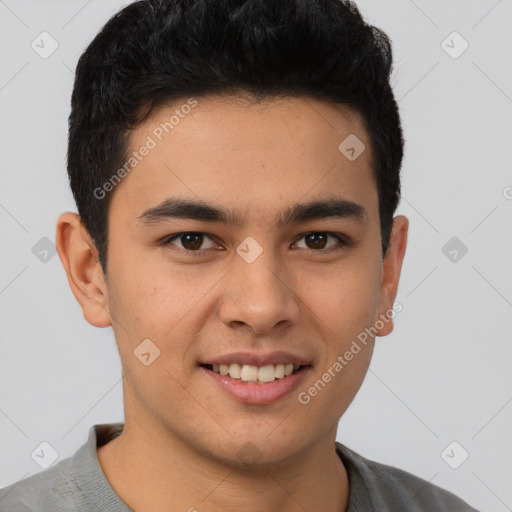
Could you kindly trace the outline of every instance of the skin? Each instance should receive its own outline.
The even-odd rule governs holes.
[[[382,259],[377,189],[370,167],[371,143],[360,116],[352,110],[308,98],[288,98],[252,104],[245,97],[198,97],[198,104],[114,189],[109,210],[108,285],[104,278],[92,240],[75,213],[64,212],[57,221],[57,248],[72,290],[90,324],[114,329],[123,369],[125,425],[122,435],[97,450],[101,466],[113,488],[134,511],[202,510],[215,511],[346,511],[349,491],[347,472],[334,450],[338,422],[360,388],[372,357],[374,338],[306,406],[299,402],[296,395],[312,386],[362,332],[393,307],[407,242],[408,220],[402,216],[395,217],[390,248]],[[240,404],[212,384],[197,364],[222,354],[239,351],[267,352],[284,349],[308,357],[313,367],[297,391],[268,406]],[[137,219],[142,212],[170,197],[201,200],[236,211],[244,222],[239,226],[185,219],[170,219],[146,226]],[[294,203],[336,197],[362,204],[368,216],[364,223],[348,218],[326,218],[285,226],[276,226],[275,217]],[[137,150],[160,123],[169,119],[177,105],[162,107],[130,135],[130,150]],[[341,233],[354,242],[330,252],[316,248],[303,237],[310,232]],[[187,231],[204,232],[205,255],[195,257],[178,238],[165,247],[157,241]],[[352,133],[365,143],[367,149],[352,163],[338,149],[339,143]],[[250,265],[235,252],[238,245],[249,235],[261,245],[263,253]],[[160,348],[160,356],[146,367],[134,354],[134,349],[147,337]],[[394,327],[391,319],[378,332],[378,336],[388,335]],[[329,237],[327,246],[337,246],[339,240]]]

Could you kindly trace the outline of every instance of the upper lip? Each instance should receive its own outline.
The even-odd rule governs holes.
[[[305,365],[310,364],[310,359],[290,352],[282,351],[275,351],[264,353],[244,352],[239,352],[221,355],[201,362],[204,365],[208,364],[211,365],[216,364],[229,365],[233,363],[237,363],[241,365],[248,365],[259,366],[283,364]]]

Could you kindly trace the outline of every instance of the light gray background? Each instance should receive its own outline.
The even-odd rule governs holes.
[[[398,212],[410,218],[410,236],[397,300],[404,305],[391,336],[378,339],[370,370],[359,394],[340,423],[337,439],[369,458],[402,468],[456,493],[479,510],[498,512],[512,510],[512,383],[510,366],[512,353],[512,174],[511,170],[512,70],[512,1],[362,0],[356,2],[368,21],[384,29],[394,42],[395,69],[392,81],[401,112],[406,141],[403,169],[403,199]],[[56,219],[61,212],[75,209],[65,171],[67,121],[74,69],[79,55],[110,16],[126,3],[118,0],[61,1],[0,0],[0,138],[2,142],[0,184],[1,257],[0,276],[1,352],[0,363],[0,488],[42,470],[30,456],[43,440],[53,445],[61,459],[72,454],[86,439],[90,425],[123,420],[120,364],[112,331],[87,325],[69,287],[57,254],[44,263],[31,250],[44,236],[54,241]],[[51,56],[43,60],[30,46],[43,30],[49,32],[60,46]],[[441,249],[454,236],[468,248],[468,253],[453,263]],[[455,30],[469,43],[469,48],[455,59],[444,50],[457,53],[464,42],[457,36],[445,39]],[[446,464],[459,462],[463,448],[470,456],[457,470]],[[455,440],[459,445],[442,458],[442,452]]]

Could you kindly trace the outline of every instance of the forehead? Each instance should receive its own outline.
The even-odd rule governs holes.
[[[265,100],[257,103],[243,96],[208,96],[182,100],[156,110],[148,120],[129,134],[127,160],[131,159],[134,165],[116,188],[112,203],[128,201],[134,215],[164,200],[171,195],[203,200],[210,200],[241,212],[276,213],[276,208],[304,198],[310,200],[338,192],[340,196],[353,201],[369,203],[377,198],[371,163],[370,141],[361,116],[348,108],[309,98],[285,98]]]
[[[172,134],[177,141],[195,144],[198,150],[207,150],[216,145],[220,148],[238,149],[242,144],[253,145],[260,143],[265,146],[278,145],[286,141],[290,147],[298,145],[306,139],[313,145],[317,144],[319,139],[325,139],[325,134],[330,134],[334,141],[341,136],[349,134],[357,134],[361,140],[368,138],[362,116],[353,109],[346,106],[304,97],[287,97],[263,99],[259,101],[241,93],[233,96],[212,95],[198,98],[184,98],[154,111],[148,121],[130,133],[130,142],[136,146],[146,134],[152,134],[158,143]]]

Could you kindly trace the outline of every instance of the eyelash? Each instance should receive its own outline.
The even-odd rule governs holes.
[[[326,249],[304,249],[316,253],[329,253],[336,250],[339,250],[344,247],[351,245],[351,241],[344,235],[337,233],[326,231],[311,231],[301,235],[294,243],[295,243],[309,235],[314,234],[325,234],[333,237],[339,240],[337,244]],[[172,245],[172,241],[179,238],[183,235],[189,234],[198,235],[204,235],[214,241],[214,237],[204,232],[186,231],[187,232],[182,232],[171,235],[163,239],[159,244],[165,247]],[[188,255],[199,256],[203,256],[212,249],[206,249],[190,250],[176,247],[177,250]]]

